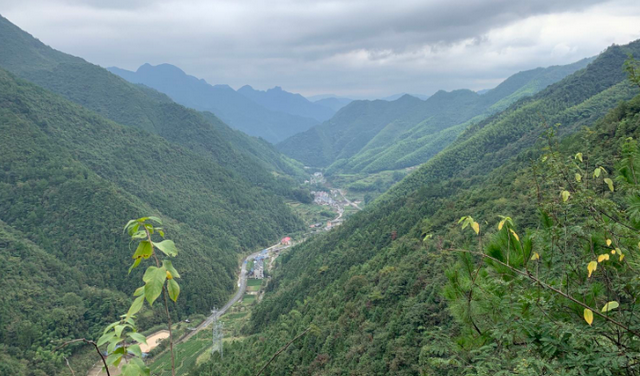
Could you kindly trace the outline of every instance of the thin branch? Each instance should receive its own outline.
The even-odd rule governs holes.
[[[75,372],[74,371],[70,365],[69,361],[67,357],[64,357],[64,358],[66,362],[66,364],[70,371],[72,375],[73,376],[75,376]]]
[[[294,342],[298,339],[305,335],[311,328],[312,327],[309,327],[277,351],[271,358],[260,370],[256,375],[256,376],[260,376],[262,373],[266,368],[278,355],[284,351]]]
[[[640,337],[640,332],[638,332],[604,314],[569,295],[543,282],[528,272],[524,272],[501,261],[491,256],[481,253],[460,249],[448,249],[449,251],[470,253],[489,259],[503,266],[508,268],[516,273],[521,275],[537,283],[541,286],[558,294],[585,308],[590,310],[595,314],[634,335]]]
[[[103,363],[107,376],[111,376],[105,359],[100,351],[99,347],[97,345],[94,341],[88,340],[84,338],[79,338],[81,339],[76,339],[69,341],[64,342],[64,343],[57,347],[53,350],[54,352],[69,345],[73,343],[82,342],[93,345],[95,348]]]
[[[167,317],[168,322],[169,338],[170,342],[169,343],[171,356],[172,376],[175,376],[175,358],[173,345],[172,323],[171,319],[168,306],[167,292],[164,283],[162,287],[164,300],[165,310]],[[152,242],[149,230],[143,224],[142,228],[143,227],[146,233],[147,237],[152,249],[152,254],[155,260],[157,268],[160,268],[160,262],[155,252],[154,247],[154,243]]]

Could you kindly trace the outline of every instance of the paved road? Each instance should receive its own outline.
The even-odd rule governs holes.
[[[232,305],[241,300],[245,292],[247,283],[247,270],[246,270],[248,262],[258,256],[261,252],[256,252],[246,257],[242,264],[238,282],[238,288],[235,295],[220,309],[211,315],[198,326],[195,330],[188,333],[177,341],[178,343],[186,341],[211,324],[215,319],[219,319]]]

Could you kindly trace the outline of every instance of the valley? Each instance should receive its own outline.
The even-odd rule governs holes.
[[[461,376],[513,375],[620,376],[640,375],[640,176],[640,58],[640,7],[625,1],[562,4],[418,3],[401,0],[397,5],[315,0],[301,4],[189,3],[147,1],[134,4],[52,0],[36,12],[32,2],[8,2],[0,11],[0,286],[0,376],[370,376]]]

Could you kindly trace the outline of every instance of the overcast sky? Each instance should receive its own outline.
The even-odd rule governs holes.
[[[156,0],[0,0],[0,14],[52,47],[105,67],[114,66],[132,70],[145,63],[170,63],[213,84],[229,84],[236,89],[247,83],[260,90],[281,85],[285,90],[311,95],[328,93],[359,98],[381,97],[401,92],[431,94],[440,89],[469,88],[475,90],[493,87],[511,74],[536,67],[570,63],[597,54],[613,43],[624,44],[640,37],[640,2],[636,0],[603,1],[591,0],[502,0],[470,1],[436,0],[350,0],[217,0],[172,1]]]

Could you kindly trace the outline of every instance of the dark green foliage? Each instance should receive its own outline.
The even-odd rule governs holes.
[[[172,238],[184,245],[179,267],[183,271],[181,314],[207,311],[211,305],[223,302],[234,287],[237,254],[264,245],[286,233],[300,229],[300,223],[279,197],[214,163],[206,156],[169,143],[163,138],[133,128],[123,127],[0,70],[0,158],[3,162],[0,177],[0,219],[22,233],[40,249],[79,275],[68,279],[79,285],[74,291],[86,307],[95,298],[77,293],[91,286],[95,288],[132,292],[131,278],[141,278],[136,272],[127,277],[129,247],[121,227],[122,218],[138,217],[144,213],[160,213]],[[54,333],[39,331],[33,345],[11,355],[30,359],[26,352],[45,345],[48,341],[94,335],[96,327],[115,317],[97,311],[84,315],[71,326],[71,321],[59,322]],[[9,323],[27,320],[22,314],[16,314],[9,320],[2,320],[0,331],[7,331]],[[44,284],[38,280],[20,285],[22,294],[29,296],[27,289]],[[48,305],[34,305],[34,317],[43,318]],[[10,243],[6,249],[14,250]]]
[[[283,152],[312,166],[329,166],[327,174],[360,172],[371,173],[414,166],[424,163],[454,141],[466,127],[504,109],[521,98],[532,95],[587,65],[593,59],[585,59],[574,64],[536,69],[515,74],[496,87],[483,95],[467,90],[458,90],[450,92],[440,91],[423,101],[407,95],[394,102],[379,101],[369,102],[356,101],[343,109],[331,120],[282,142],[278,146]]]
[[[253,374],[280,346],[311,325],[318,325],[320,334],[307,336],[278,357],[267,370],[267,375],[343,374],[374,375],[546,374],[604,374],[625,375],[637,354],[631,349],[628,354],[591,334],[580,337],[586,322],[574,312],[575,324],[563,325],[560,333],[542,314],[533,318],[516,314],[519,308],[512,300],[535,300],[535,296],[508,296],[508,285],[496,281],[497,289],[478,294],[477,299],[487,298],[492,291],[504,291],[502,295],[485,302],[485,312],[495,316],[494,328],[490,335],[478,336],[472,322],[458,313],[465,300],[450,305],[443,299],[443,287],[476,265],[474,258],[459,258],[450,248],[481,249],[475,233],[467,228],[462,233],[457,223],[461,217],[471,214],[480,224],[481,234],[494,233],[501,215],[511,215],[523,242],[519,258],[514,256],[514,265],[520,265],[539,246],[525,239],[525,234],[550,222],[539,219],[535,173],[531,162],[541,157],[540,146],[529,148],[546,128],[542,118],[520,127],[522,107],[537,103],[544,116],[568,121],[558,128],[568,135],[583,125],[593,125],[606,110],[633,93],[620,74],[626,48],[636,48],[633,44],[626,47],[613,47],[586,70],[551,87],[536,98],[519,103],[463,138],[485,146],[474,155],[485,163],[455,165],[456,171],[444,162],[429,164],[404,180],[397,188],[363,212],[357,213],[336,230],[301,245],[284,255],[262,303],[256,307],[247,331],[250,335],[247,340],[234,344],[225,353],[225,359],[203,365],[191,375]],[[570,137],[560,147],[567,156],[583,150],[592,165],[600,165],[612,172],[616,154],[626,137],[640,137],[640,96],[620,105],[595,124],[593,132]],[[503,232],[491,243],[489,234],[482,241],[496,257],[505,244]],[[482,130],[490,124],[504,137],[481,141]],[[543,187],[557,200],[560,193],[555,180]],[[449,171],[437,178],[424,179],[427,171]],[[503,155],[485,155],[493,148],[503,147]],[[512,332],[521,329],[529,331],[515,339]],[[501,321],[498,313],[512,311]],[[571,248],[569,252],[583,253],[583,249]],[[525,288],[535,288],[534,284],[525,281]],[[604,183],[599,192],[609,191]]]

